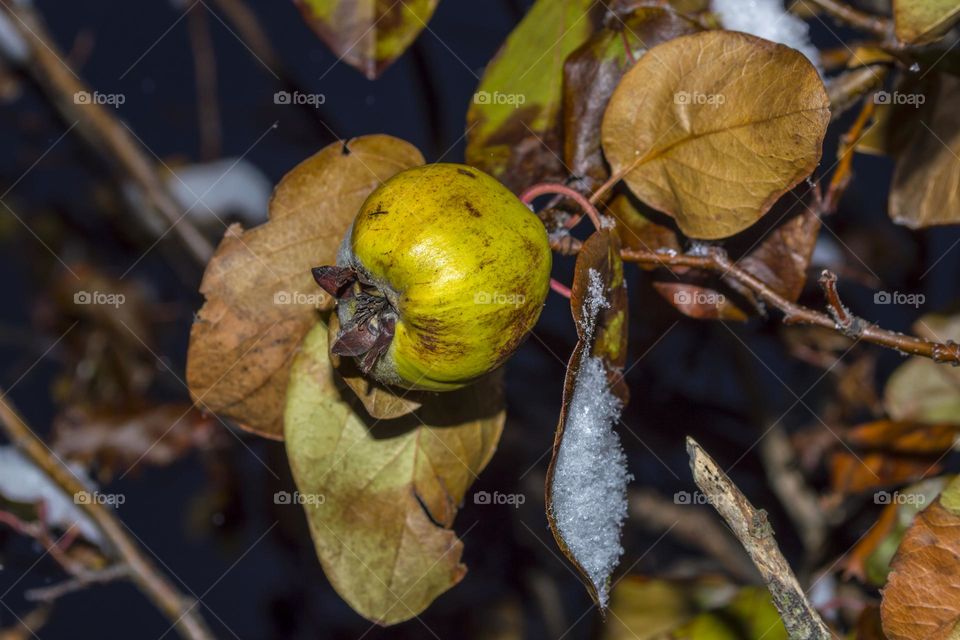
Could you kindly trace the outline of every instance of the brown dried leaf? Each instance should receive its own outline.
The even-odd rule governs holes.
[[[882,450],[893,453],[909,455],[927,455],[939,457],[957,445],[957,437],[960,432],[960,424],[930,424],[884,420],[881,420],[856,426],[845,433],[845,438],[851,446],[866,449]]]
[[[710,275],[699,272],[694,272],[683,276],[678,280],[666,280],[654,282],[653,286],[658,293],[673,306],[684,315],[695,319],[712,320],[744,321],[748,320],[748,314],[731,301],[729,297],[720,293],[710,286],[702,286],[694,282],[701,278],[708,279]]]
[[[376,78],[409,47],[430,20],[439,0],[404,0],[400,2],[393,0],[294,0],[308,24],[333,51],[341,59],[362,72],[371,80]]]
[[[69,407],[54,420],[52,449],[60,458],[79,462],[87,467],[95,463],[101,470],[101,479],[110,477],[116,469],[131,470],[137,465],[166,466],[194,449],[205,449],[215,445],[225,433],[215,425],[215,421],[188,404],[167,404],[131,411],[119,411],[111,407],[98,408],[82,406]]]
[[[376,381],[361,372],[354,358],[343,358],[331,352],[329,355],[331,362],[339,377],[356,395],[369,415],[375,419],[393,419],[408,415],[422,406],[422,399],[429,397],[425,393],[403,389],[393,388]],[[340,325],[337,314],[330,314],[327,339],[331,344],[337,335]]]
[[[794,302],[798,299],[806,282],[806,277],[821,225],[820,218],[808,207],[804,212],[792,218],[779,226],[763,240],[757,248],[738,262],[741,267],[764,282],[777,293]]]
[[[960,223],[960,160],[960,111],[955,107],[960,99],[960,78],[946,74],[931,74],[925,84],[910,89],[906,96],[924,97],[923,111],[914,117],[922,118],[922,125],[912,129],[913,133],[903,152],[898,157],[890,194],[889,213],[894,222],[912,228],[924,228],[929,226]]]
[[[856,494],[871,490],[918,480],[941,472],[942,466],[925,458],[914,458],[902,456],[894,456],[881,452],[868,452],[861,454],[855,454],[845,449],[839,449],[832,454],[830,460],[831,487],[834,493],[840,496]]]
[[[821,156],[821,146],[830,117],[826,91],[816,70],[803,55],[792,49],[742,33],[725,31],[709,31],[676,38],[651,49],[623,78],[609,103],[602,126],[603,150],[612,167],[643,202],[676,218],[680,229],[689,237],[713,239],[731,236],[756,222],[784,193],[811,173]]]
[[[546,479],[546,502],[548,523],[559,548],[578,571],[591,597],[603,608],[606,604],[600,576],[591,577],[562,533],[557,519],[554,492],[557,477],[559,453],[564,440],[568,420],[581,377],[583,364],[590,358],[598,358],[606,374],[609,394],[626,404],[628,392],[621,373],[626,360],[627,334],[627,298],[618,236],[607,230],[600,230],[591,235],[583,244],[577,258],[571,294],[571,309],[579,338],[567,367],[560,418],[555,437],[553,452]],[[602,292],[591,291],[591,272],[596,273],[603,288]],[[594,307],[598,293],[608,302],[607,307]],[[592,398],[588,401],[602,402],[600,398]],[[601,540],[595,544],[606,544],[610,542]]]
[[[891,564],[892,570],[883,593],[881,612],[884,633],[891,640],[953,640],[958,637],[960,617],[960,479],[954,479],[942,492],[939,499],[919,514],[905,536]]]
[[[769,233],[752,252],[741,258],[738,263],[743,269],[765,282],[772,290],[793,301],[798,300],[806,281],[806,276],[821,224],[819,219],[812,210],[807,209],[802,213],[792,217]],[[701,270],[691,269],[677,280],[665,275],[663,280],[654,283],[654,289],[684,315],[697,319],[745,321],[760,304],[752,292],[733,278],[722,278],[719,283],[712,273]],[[717,289],[721,282],[742,296],[743,300],[735,300]]]
[[[603,157],[600,141],[600,131],[604,112],[611,97],[626,70],[651,47],[681,35],[699,31],[698,25],[667,7],[639,7],[622,20],[611,20],[611,26],[598,32],[566,58],[563,68],[563,91],[564,161],[570,172],[580,180],[579,185],[586,192],[592,192],[609,177],[609,171]]]
[[[675,231],[669,227],[656,223],[641,212],[634,204],[630,197],[626,195],[617,195],[603,211],[614,217],[617,222],[616,229],[622,246],[626,249],[648,251],[671,251],[680,252],[682,247]],[[657,267],[651,266],[643,268],[652,270]]]
[[[431,396],[416,413],[400,419],[375,421],[352,408],[352,392],[339,388],[328,356],[328,328],[321,323],[308,334],[292,368],[285,417],[286,451],[320,562],[333,587],[360,615],[385,626],[417,616],[438,596],[459,582],[467,570],[460,561],[463,545],[451,528],[459,505],[479,472],[486,466],[497,446],[505,418],[499,375],[492,375],[469,387]]]
[[[282,439],[282,413],[291,358],[304,335],[318,322],[318,311],[332,308],[333,300],[314,283],[311,267],[335,263],[337,248],[366,196],[382,182],[398,172],[423,163],[422,155],[410,144],[387,135],[373,135],[331,144],[293,169],[277,186],[270,208],[270,221],[245,233],[237,224],[231,227],[208,265],[200,288],[206,299],[192,327],[186,374],[192,396],[199,406],[235,419],[245,428],[269,438]]]

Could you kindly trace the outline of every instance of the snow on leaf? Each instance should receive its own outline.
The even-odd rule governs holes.
[[[790,13],[786,10],[782,0],[712,0],[710,4],[711,11],[719,16],[721,22],[725,29],[743,32],[788,46],[799,51],[811,61],[819,70],[819,52],[810,41],[809,26],[800,18]]]
[[[579,339],[567,369],[562,410],[547,480],[547,514],[551,529],[562,551],[581,573],[591,595],[603,609],[608,605],[610,578],[623,552],[620,542],[621,528],[627,514],[627,485],[631,477],[627,471],[626,458],[614,428],[627,398],[620,377],[625,358],[621,341],[625,340],[626,295],[619,255],[619,243],[615,233],[603,230],[596,233],[586,241],[578,257],[571,298]]]
[[[608,579],[617,565],[623,550],[619,542],[622,524],[627,515],[627,484],[631,477],[627,472],[626,459],[618,436],[613,429],[619,419],[622,405],[609,389],[602,359],[589,357],[581,362],[568,412],[564,433],[554,468],[552,506],[557,527],[570,550],[592,581],[601,606],[606,607],[608,599]]]

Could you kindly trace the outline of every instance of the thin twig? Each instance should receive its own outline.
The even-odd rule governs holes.
[[[772,426],[762,438],[758,448],[771,487],[798,530],[805,549],[812,554],[820,552],[827,535],[827,522],[816,493],[808,486],[803,474],[797,466],[795,453],[784,427],[778,423]]]
[[[666,532],[686,545],[698,548],[713,558],[732,576],[747,583],[757,582],[756,570],[737,543],[727,530],[716,522],[707,510],[697,505],[677,503],[676,499],[672,501],[653,490],[636,489],[629,492],[629,516],[634,525],[658,534]]]
[[[670,269],[677,267],[693,267],[715,272],[726,278],[733,279],[749,289],[770,306],[779,309],[784,315],[784,324],[806,324],[819,326],[840,332],[867,342],[897,350],[903,353],[930,358],[936,362],[960,365],[960,344],[953,341],[942,343],[887,330],[861,320],[854,326],[845,328],[832,316],[792,302],[776,292],[760,279],[738,266],[718,247],[711,247],[703,254],[673,254],[639,250],[621,249],[621,256],[624,261],[663,267]]]
[[[24,594],[25,599],[35,602],[51,603],[56,599],[97,584],[104,584],[129,577],[130,573],[128,566],[122,563],[112,565],[104,569],[95,571],[86,571],[67,580],[53,585],[27,590]]]
[[[553,291],[566,298],[570,300],[572,293],[570,288],[556,280],[552,278],[550,280],[550,287]]]
[[[80,508],[84,510],[107,539],[121,562],[129,568],[130,577],[140,589],[168,618],[182,636],[191,640],[213,640],[213,636],[195,607],[195,602],[180,593],[147,557],[128,534],[126,528],[107,507],[94,500],[79,501]],[[55,457],[46,445],[22,419],[0,389],[0,421],[12,444],[18,448],[71,499],[79,493],[89,490],[65,464]]]
[[[807,599],[794,574],[777,545],[765,511],[756,509],[746,498],[717,464],[693,439],[687,437],[687,449],[694,480],[709,502],[724,519],[749,555],[765,581],[791,640],[832,640],[831,632]]]
[[[65,120],[73,123],[86,141],[139,187],[152,208],[139,213],[156,213],[159,217],[142,223],[148,228],[155,229],[169,227],[201,266],[206,265],[213,253],[213,246],[184,214],[183,210],[162,179],[155,163],[143,149],[130,130],[121,123],[109,108],[89,98],[95,95],[66,64],[63,54],[48,34],[40,16],[30,5],[3,0],[0,4],[11,16],[11,22],[31,51],[25,68],[44,91]]]
[[[577,191],[564,185],[552,183],[539,183],[528,188],[518,197],[522,202],[529,205],[539,196],[550,194],[565,196],[575,201],[588,216],[596,229],[603,228],[601,217],[597,210],[589,200]],[[570,218],[564,225],[566,229],[572,229],[583,217],[579,215]]]
[[[866,13],[838,0],[807,0],[817,6],[836,19],[856,28],[873,34],[885,39],[893,38],[893,22],[887,18]]]
[[[222,131],[218,95],[217,62],[211,38],[208,16],[206,9],[195,4],[187,8],[188,29],[193,56],[197,97],[198,120],[200,135],[200,156],[202,160],[209,161],[219,157],[221,151]]]
[[[876,102],[868,99],[864,103],[856,120],[849,130],[841,137],[839,146],[837,167],[832,176],[823,207],[824,212],[828,214],[834,213],[839,205],[839,201],[852,179],[852,164],[856,145],[864,134],[867,126],[871,121],[875,112]]]

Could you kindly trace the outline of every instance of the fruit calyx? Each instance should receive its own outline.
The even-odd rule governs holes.
[[[363,374],[370,373],[377,361],[389,348],[395,332],[397,313],[382,289],[364,273],[352,267],[322,266],[311,269],[314,279],[323,289],[337,300],[339,306],[347,305],[349,319],[340,314],[341,328],[330,348],[332,353],[337,355],[355,357]]]

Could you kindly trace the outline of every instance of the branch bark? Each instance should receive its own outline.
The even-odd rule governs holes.
[[[51,102],[65,120],[77,123],[77,129],[88,143],[141,189],[157,219],[145,221],[144,225],[154,229],[169,226],[190,254],[203,267],[213,254],[213,246],[188,218],[161,178],[156,165],[130,131],[105,106],[89,100],[78,100],[78,96],[93,96],[90,89],[67,64],[64,56],[48,33],[39,14],[26,3],[5,2],[2,9],[7,11],[20,36],[29,45],[30,53],[25,69],[43,90]]]
[[[194,601],[181,594],[147,557],[128,534],[124,526],[107,507],[95,501],[79,501],[79,506],[86,512],[111,544],[119,559],[129,572],[129,576],[138,587],[167,617],[182,636],[191,640],[214,640],[213,635],[195,608]],[[89,490],[61,461],[54,456],[46,445],[29,427],[5,397],[0,389],[0,421],[12,444],[18,448],[69,497]]]
[[[831,311],[831,315],[794,303],[772,290],[768,285],[752,274],[739,267],[719,247],[711,247],[704,255],[672,254],[624,249],[620,252],[624,261],[663,267],[670,269],[677,267],[693,267],[715,272],[727,278],[732,278],[749,289],[770,306],[777,308],[784,314],[784,324],[806,324],[819,326],[837,331],[849,337],[897,350],[903,353],[930,358],[936,362],[960,366],[960,344],[952,341],[942,343],[883,329],[858,318],[850,319],[848,311],[840,305],[835,289],[836,275],[828,272],[834,283],[820,281],[825,288]]]
[[[693,439],[687,437],[687,449],[694,480],[709,502],[726,521],[760,572],[770,592],[791,640],[832,640],[831,632],[807,599],[789,565],[778,548],[764,510],[757,510],[746,498],[717,464]]]
[[[839,21],[856,28],[873,34],[884,39],[894,39],[893,24],[891,20],[884,17],[868,14],[837,0],[807,0],[818,7]]]

